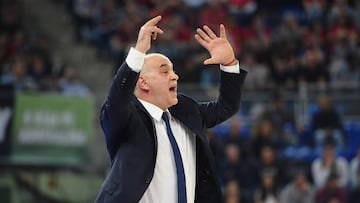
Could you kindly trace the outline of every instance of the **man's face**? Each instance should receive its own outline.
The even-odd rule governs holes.
[[[140,75],[140,80],[143,80],[142,84],[140,84],[142,88],[141,89],[146,92],[148,101],[164,110],[178,103],[177,94],[177,82],[179,77],[175,73],[173,69],[173,65],[169,59],[163,55],[159,54],[150,54],[146,56],[143,68]]]

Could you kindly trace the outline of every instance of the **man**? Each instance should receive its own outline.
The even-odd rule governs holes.
[[[305,172],[301,171],[298,171],[295,175],[292,182],[291,182],[281,191],[280,195],[280,199],[282,203],[313,203],[314,201],[315,194],[315,190],[312,186],[307,180]]]
[[[311,125],[313,129],[313,136],[315,139],[315,143],[316,147],[321,147],[324,143],[325,140],[329,137],[335,140],[336,147],[344,147],[345,143],[345,132],[342,121],[339,114],[334,107],[331,102],[330,98],[326,95],[320,95],[318,99],[318,103],[319,109],[312,117]]]
[[[125,63],[119,68],[112,85],[107,99],[102,108],[100,117],[112,166],[100,192],[95,202],[118,203],[152,203],[195,202],[218,203],[222,201],[222,196],[215,170],[215,165],[207,139],[205,130],[225,120],[238,111],[241,95],[240,91],[247,72],[239,69],[239,63],[235,58],[233,50],[227,39],[224,26],[220,24],[220,37],[216,36],[212,30],[207,26],[197,29],[196,40],[210,52],[211,58],[205,60],[203,64],[221,64],[221,75],[220,94],[217,101],[205,103],[197,103],[190,98],[177,93],[177,86],[178,76],[174,73],[172,63],[166,56],[159,54],[146,54],[151,45],[151,40],[156,40],[157,36],[163,32],[157,25],[162,16],[157,16],[144,24],[140,29],[135,47],[130,50]]]
[[[317,188],[321,188],[326,184],[328,180],[330,175],[336,174],[337,178],[336,182],[340,188],[346,188],[348,184],[349,180],[349,168],[347,160],[343,157],[336,155],[336,148],[334,140],[330,138],[325,139],[322,153],[322,157],[320,157],[314,160],[311,165],[311,169],[315,187]]]

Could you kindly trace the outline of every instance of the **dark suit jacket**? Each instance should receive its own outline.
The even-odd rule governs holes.
[[[97,203],[134,203],[140,200],[150,183],[154,172],[157,149],[157,141],[155,128],[150,115],[136,98],[133,93],[139,74],[133,71],[124,63],[119,69],[111,86],[108,97],[102,108],[100,117],[103,130],[105,134],[106,142],[112,165],[100,192],[96,200]],[[220,95],[217,101],[202,103],[198,103],[186,96],[178,94],[178,104],[177,104],[168,109],[174,117],[180,121],[196,134],[196,183],[195,202],[200,203],[217,203],[222,202],[222,195],[216,173],[214,160],[206,136],[206,129],[222,122],[230,117],[238,111],[240,103],[241,91],[241,87],[247,73],[243,70],[240,70],[240,74],[234,74],[221,71],[220,88]]]

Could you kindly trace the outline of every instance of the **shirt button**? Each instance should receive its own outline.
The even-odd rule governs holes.
[[[150,184],[151,180],[150,178],[147,178],[145,182],[146,184]]]

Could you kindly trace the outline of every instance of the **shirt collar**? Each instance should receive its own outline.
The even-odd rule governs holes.
[[[138,98],[138,99],[141,103],[151,116],[153,118],[157,121],[161,121],[163,112],[164,112],[163,110],[155,105],[145,101]],[[169,117],[170,115],[170,114],[167,109],[166,112],[168,112]]]

